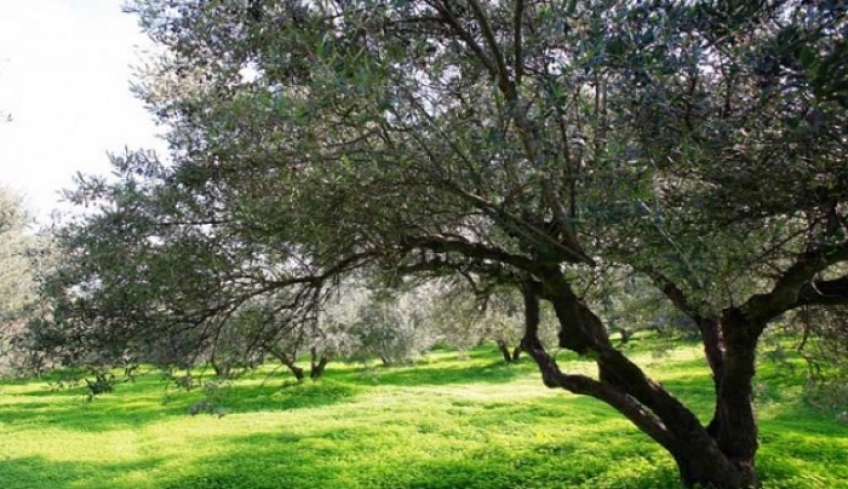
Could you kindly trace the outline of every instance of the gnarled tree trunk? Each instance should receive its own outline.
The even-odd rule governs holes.
[[[681,478],[687,485],[701,484],[722,489],[738,489],[759,486],[754,466],[757,443],[757,431],[751,399],[754,358],[758,328],[739,323],[746,320],[738,314],[727,314],[718,325],[725,321],[733,322],[732,326],[722,326],[721,331],[726,344],[711,345],[722,351],[722,355],[715,358],[717,368],[713,368],[717,392],[716,420],[704,427],[696,416],[661,385],[647,377],[641,369],[612,346],[606,329],[599,318],[581,301],[576,297],[559,270],[549,270],[540,280],[530,280],[524,286],[526,325],[522,348],[536,361],[546,385],[596,397],[615,408],[666,449],[677,463]],[[597,361],[599,372],[598,380],[582,375],[573,375],[562,372],[552,357],[546,352],[538,338],[539,299],[549,300],[560,323],[559,345]]]

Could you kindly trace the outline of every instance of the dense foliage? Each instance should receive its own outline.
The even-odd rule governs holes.
[[[26,347],[27,335],[26,322],[40,314],[42,309],[37,293],[37,279],[46,270],[50,261],[45,236],[34,235],[28,227],[30,219],[21,198],[8,189],[0,187],[0,375],[8,375],[44,367],[42,356]]]
[[[545,385],[592,396],[614,407],[675,457],[683,481],[733,488],[756,484],[757,427],[751,400],[757,342],[768,324],[791,310],[848,304],[848,167],[846,159],[846,11],[840,2],[616,0],[553,1],[309,1],[139,0],[129,5],[151,37],[167,50],[136,89],[168,131],[172,165],[142,151],[114,159],[119,182],[83,178],[73,198],[100,208],[66,227],[58,238],[68,260],[44,288],[54,299],[51,344],[84,359],[91,350],[117,358],[165,338],[190,338],[183,356],[210,348],[258,303],[264,319],[251,323],[255,337],[272,340],[319,324],[323,306],[351,276],[381,287],[406,287],[433,279],[461,278],[482,298],[494,287],[509,287],[522,298],[524,324],[520,347],[538,364]],[[615,346],[602,319],[612,317],[589,295],[596,280],[628,280],[634,274],[653,285],[701,336],[717,395],[713,419],[705,424]],[[558,321],[558,345],[596,361],[598,375],[567,373],[560,368],[539,335],[542,301],[549,303]],[[387,309],[366,309],[369,325],[381,323]]]

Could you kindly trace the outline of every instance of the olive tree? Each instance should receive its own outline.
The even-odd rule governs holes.
[[[168,51],[136,89],[168,131],[173,164],[167,167],[145,152],[114,159],[120,182],[85,179],[73,197],[101,209],[66,228],[60,238],[68,259],[47,288],[56,301],[54,328],[86,345],[125,345],[147,334],[167,336],[190,324],[199,335],[211,332],[255,297],[283,294],[284,325],[310,320],[345,277],[359,274],[390,282],[459,276],[475,286],[491,282],[520,292],[525,323],[520,348],[537,363],[544,385],[594,397],[613,407],[672,455],[683,481],[733,489],[759,484],[754,464],[759,440],[751,392],[757,344],[765,328],[781,314],[808,306],[826,307],[848,303],[845,137],[845,12],[836,2],[748,1],[502,0],[311,0],[307,1],[139,0],[129,5],[151,37]],[[715,415],[705,423],[614,345],[599,309],[575,286],[609,265],[623,267],[649,281],[698,328],[715,388]],[[597,376],[564,372],[539,338],[541,302],[549,304],[558,320],[558,345],[597,362]]]
[[[24,372],[40,372],[47,360],[41,356],[33,354],[20,347],[26,340],[26,322],[40,313],[41,309],[37,294],[37,279],[48,268],[50,261],[48,242],[44,236],[32,233],[28,228],[30,217],[21,198],[10,190],[0,187],[0,374],[8,374],[13,371]]]

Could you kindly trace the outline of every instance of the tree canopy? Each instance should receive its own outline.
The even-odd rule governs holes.
[[[135,89],[167,131],[172,163],[166,165],[145,151],[114,158],[119,182],[84,177],[72,198],[100,209],[64,227],[59,238],[67,260],[45,288],[54,298],[55,342],[118,353],[190,331],[199,345],[214,341],[218,332],[258,299],[272,299],[272,320],[261,323],[270,336],[313,321],[340,282],[353,275],[389,286],[458,276],[482,294],[496,285],[520,290],[524,305],[523,349],[539,366],[545,385],[595,397],[611,405],[673,455],[684,480],[733,489],[756,483],[757,428],[751,401],[756,344],[768,324],[788,311],[848,303],[848,167],[846,163],[846,11],[838,2],[618,0],[307,1],[137,0],[127,7],[165,52]],[[715,382],[717,407],[712,421],[704,423],[613,345],[607,329],[582,287],[600,274],[623,269],[650,281],[698,328]],[[562,372],[538,335],[541,300],[551,304],[559,324],[558,345],[597,361],[596,377]]]

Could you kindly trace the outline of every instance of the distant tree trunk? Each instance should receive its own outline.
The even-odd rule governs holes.
[[[289,355],[282,351],[277,349],[273,349],[269,352],[292,372],[298,382],[302,382],[305,377],[304,369],[296,365],[296,356],[292,355]]]
[[[213,369],[215,373],[216,377],[226,379],[230,377],[231,370],[231,366],[227,362],[223,363],[223,364],[217,361],[216,357],[213,352],[210,358],[209,362]]]
[[[667,450],[678,464],[681,480],[690,487],[697,484],[724,489],[737,489],[760,486],[754,468],[757,432],[751,401],[754,350],[757,335],[738,335],[740,329],[753,331],[757,328],[739,328],[738,323],[742,318],[729,314],[721,321],[735,321],[734,325],[722,326],[727,352],[722,358],[718,383],[717,419],[711,424],[712,429],[702,426],[697,417],[661,385],[647,377],[641,369],[611,345],[606,328],[598,317],[576,297],[560,272],[552,269],[540,282],[530,281],[523,288],[526,322],[522,347],[538,365],[545,385],[595,397],[611,405]],[[552,356],[547,353],[538,338],[539,310],[540,297],[551,302],[560,324],[559,345],[596,360],[599,371],[599,380],[584,375],[568,374],[561,371]]]
[[[330,360],[330,356],[323,355],[319,356],[315,347],[310,348],[311,358],[310,379],[315,380],[320,379],[323,374],[326,367]]]
[[[635,331],[630,329],[621,327],[617,329],[620,335],[620,345],[624,345],[628,343],[635,333]]]
[[[511,351],[508,346],[505,340],[501,339],[497,339],[496,343],[506,363],[514,363],[518,361],[520,356],[520,345]]]
[[[305,377],[305,373],[303,368],[297,366],[292,364],[293,365],[287,365],[287,366],[295,377],[298,382],[302,382],[303,381]]]
[[[521,348],[520,344],[514,348],[512,358],[513,363],[519,362],[521,353]]]

